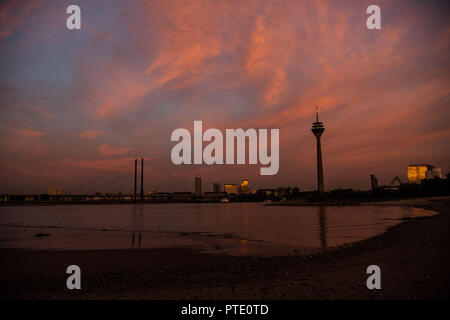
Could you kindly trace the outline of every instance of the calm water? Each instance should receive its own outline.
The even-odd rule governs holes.
[[[221,251],[231,254],[282,254],[329,247],[361,240],[382,233],[388,228],[401,222],[401,218],[429,215],[434,213],[423,209],[403,207],[360,206],[336,207],[271,207],[256,203],[231,203],[227,204],[158,204],[102,205],[43,206],[0,207],[0,248],[52,249],[102,249],[125,248],[144,248],[178,246],[193,246],[206,251]],[[49,236],[35,237],[39,233],[49,234]]]

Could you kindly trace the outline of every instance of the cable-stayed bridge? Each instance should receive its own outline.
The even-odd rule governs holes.
[[[79,183],[64,189],[64,194],[56,194],[22,195],[18,194],[10,195],[0,195],[0,202],[54,202],[71,203],[78,202],[82,203],[91,202],[124,202],[164,202],[168,201],[193,202],[217,202],[227,195],[223,193],[196,195],[191,192],[194,185],[182,178],[176,176],[168,170],[160,167],[142,158],[133,162],[123,164],[114,168],[108,175],[99,175],[91,176]]]

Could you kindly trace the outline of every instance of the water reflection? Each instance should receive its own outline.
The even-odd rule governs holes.
[[[322,206],[318,208],[319,224],[319,233],[320,247],[323,248],[327,248],[327,238],[328,232],[327,228],[326,209],[326,208]]]
[[[142,234],[141,230],[143,229],[143,211],[144,209],[143,204],[136,204],[132,206],[132,231],[133,231],[131,235],[131,248],[140,248],[142,245]]]
[[[175,204],[157,205],[135,204],[131,205],[41,206],[0,207],[0,248],[38,248],[77,249],[130,248],[144,248],[183,245],[202,245],[208,242],[220,248],[232,245],[250,253],[256,245],[266,249],[284,246],[290,250],[305,248],[327,248],[361,240],[381,233],[391,226],[401,223],[404,219],[434,214],[418,208],[365,206],[331,207],[278,207],[264,206],[259,203],[231,203],[227,204]],[[49,233],[50,237],[34,237],[39,233]],[[190,233],[193,237],[181,235]]]
[[[142,232],[137,232],[139,233],[133,232],[131,236],[131,247],[134,248],[140,248],[142,244]],[[137,236],[137,244],[136,241],[136,234]]]

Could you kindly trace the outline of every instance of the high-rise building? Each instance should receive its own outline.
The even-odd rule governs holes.
[[[62,195],[62,188],[60,187],[52,186],[47,188],[47,194],[50,195]]]
[[[317,191],[320,192],[324,192],[324,187],[323,166],[322,162],[321,141],[321,137],[324,131],[325,130],[322,122],[319,122],[318,112],[317,111],[317,106],[316,108],[316,122],[313,123],[312,129],[311,129],[316,138],[317,146]]]
[[[248,179],[242,179],[240,186],[240,192],[241,194],[245,194],[249,192],[249,184]]]
[[[214,183],[213,186],[213,192],[218,193],[222,192],[221,191],[221,184],[219,183]]]
[[[373,173],[371,176],[371,189],[374,190],[378,188],[378,181],[375,175]]]
[[[199,195],[202,194],[202,181],[200,176],[198,175],[196,175],[195,178],[195,194]]]
[[[238,193],[237,189],[237,185],[235,184],[224,184],[224,192],[226,192],[228,194],[236,194]]]
[[[437,168],[431,165],[427,164],[414,164],[416,165],[412,165],[408,166],[407,172],[408,180],[409,183],[420,183],[422,180],[427,179],[442,178],[442,172],[441,168]]]
[[[442,179],[443,177],[442,172],[442,168],[432,167],[430,171],[429,169],[427,172],[427,179],[441,178]]]

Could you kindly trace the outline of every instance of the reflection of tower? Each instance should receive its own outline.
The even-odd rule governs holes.
[[[137,191],[137,161],[139,160],[135,159],[134,176],[134,201],[136,201],[137,197],[136,199]]]
[[[322,249],[327,247],[327,235],[326,216],[326,212],[325,207],[321,206],[319,209],[319,221],[320,237],[320,241]]]
[[[316,138],[317,142],[317,179],[318,183],[317,190],[319,192],[324,192],[324,187],[323,166],[322,162],[321,143],[321,137],[324,131],[325,130],[322,122],[319,122],[318,112],[317,111],[317,106],[316,108],[316,122],[313,123],[312,129],[311,129]]]
[[[141,201],[145,200],[144,199],[144,158],[142,158],[141,161],[141,190],[140,188]]]

